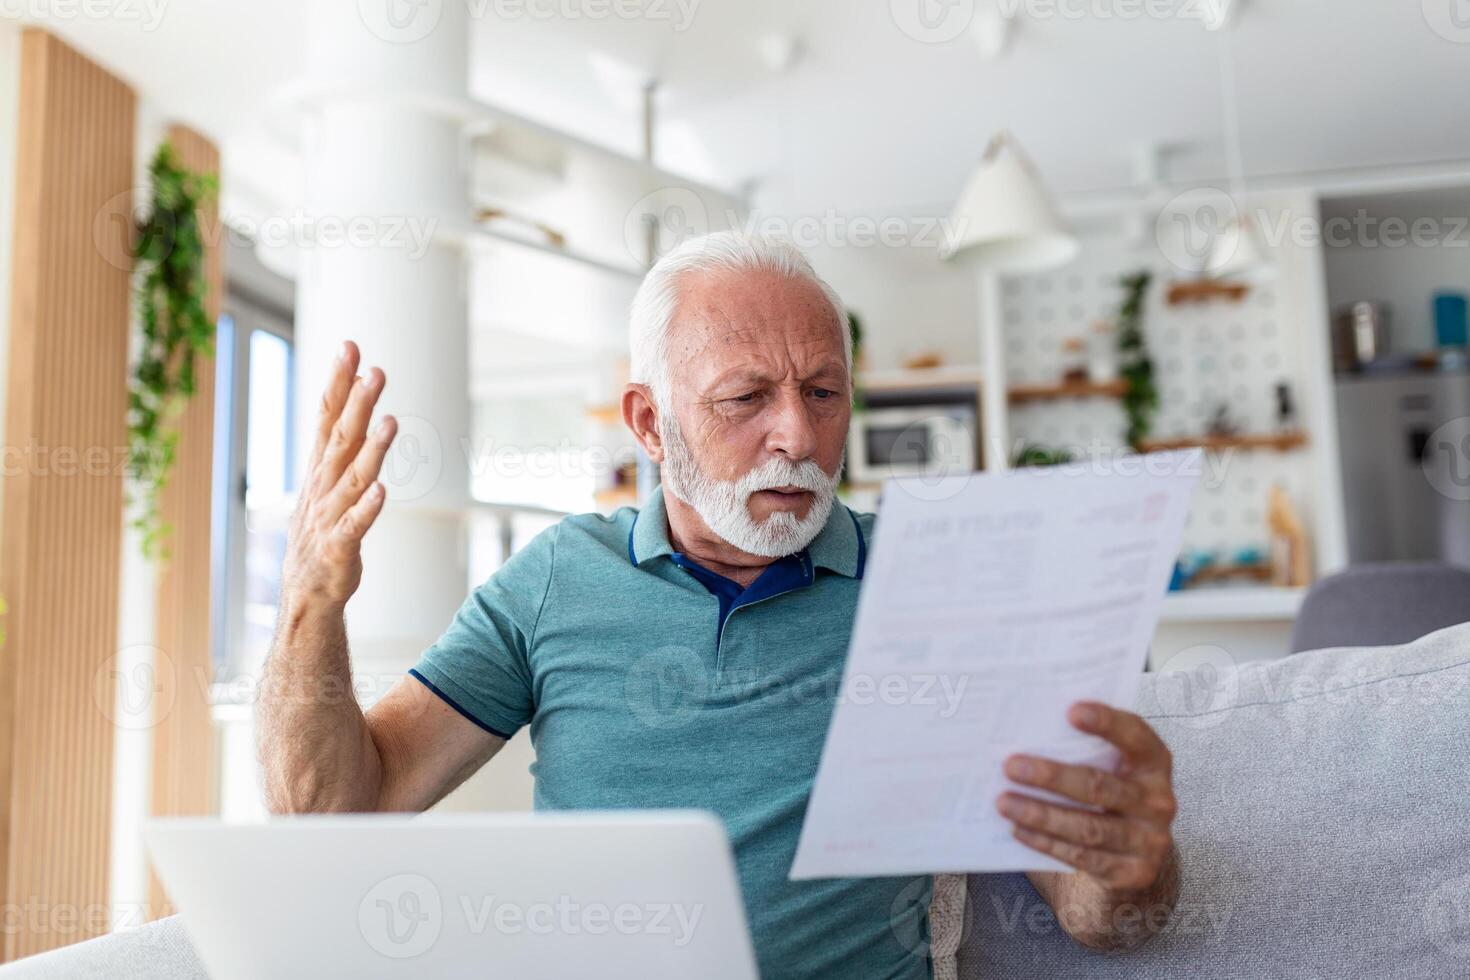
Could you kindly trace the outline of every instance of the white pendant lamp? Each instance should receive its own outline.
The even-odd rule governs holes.
[[[1214,239],[1205,269],[1205,274],[1219,280],[1257,284],[1273,278],[1275,268],[1263,251],[1255,224],[1248,216],[1235,215]]]
[[[1246,206],[1245,181],[1233,42],[1230,29],[1221,32],[1220,55],[1222,114],[1232,198],[1236,212],[1215,237],[1204,272],[1207,277],[1256,284],[1272,279],[1276,268],[1262,247],[1255,223],[1243,210]]]
[[[1080,244],[1064,224],[1037,171],[1011,135],[1002,130],[992,140],[963,191],[951,219],[951,236],[942,254],[946,260],[962,255],[982,266],[999,273],[1012,274],[1040,271],[1064,265],[1077,255]]]

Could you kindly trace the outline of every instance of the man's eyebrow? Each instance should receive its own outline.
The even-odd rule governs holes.
[[[711,391],[717,389],[738,384],[754,384],[765,383],[770,380],[766,374],[743,367],[731,368],[714,379],[706,387]],[[826,362],[815,371],[800,380],[807,382],[828,374],[845,374],[844,368],[841,361],[834,359]]]
[[[762,384],[768,382],[766,376],[754,371],[744,368],[733,368],[719,375],[705,387],[706,392],[715,392],[721,389],[754,384]]]

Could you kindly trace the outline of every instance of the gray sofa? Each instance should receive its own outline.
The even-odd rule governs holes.
[[[1233,667],[1222,650],[1202,655],[1189,670],[1167,670],[1143,678],[1139,706],[1174,749],[1180,814],[1175,828],[1184,867],[1181,906],[1165,933],[1141,951],[1121,956],[1090,955],[1061,934],[1050,911],[1020,875],[971,876],[956,965],[959,978],[1073,978],[1470,977],[1470,623],[1401,646],[1314,651],[1274,662]],[[176,919],[19,962],[0,972],[6,980],[25,978],[201,978],[204,974]]]
[[[1137,953],[1114,957],[1091,956],[1067,939],[1021,875],[971,876],[959,962],[961,979],[1010,978],[1414,978],[1470,977],[1470,667],[1470,624],[1443,629],[1408,645],[1316,651],[1235,669],[1203,656],[1195,670],[1152,674],[1143,682],[1139,706],[1173,749],[1180,810],[1175,829],[1184,871],[1180,909],[1167,932]]]

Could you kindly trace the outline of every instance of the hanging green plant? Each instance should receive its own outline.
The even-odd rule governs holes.
[[[1012,462],[1013,468],[1040,467],[1048,467],[1062,465],[1075,461],[1074,452],[1064,448],[1054,448],[1027,442],[1022,445]]]
[[[1126,292],[1118,317],[1118,347],[1120,358],[1120,373],[1127,386],[1121,401],[1127,420],[1126,442],[1137,451],[1151,432],[1159,401],[1153,366],[1143,329],[1143,313],[1145,298],[1152,275],[1147,269],[1123,277],[1121,282]]]
[[[862,345],[863,339],[863,326],[860,315],[848,309],[847,314],[849,331],[851,340],[851,350],[854,394],[853,399],[853,412],[862,411],[864,407],[864,401],[863,392],[857,381],[858,375],[862,369],[863,351]]]
[[[129,471],[136,491],[134,526],[141,534],[143,553],[150,559],[167,558],[167,540],[172,530],[162,518],[160,499],[176,456],[179,416],[196,389],[196,359],[212,351],[215,325],[206,312],[205,244],[200,223],[201,209],[217,191],[217,176],[190,172],[180,165],[169,142],[160,145],[150,165],[151,211],[139,224],[134,250],[141,343],[129,388]]]

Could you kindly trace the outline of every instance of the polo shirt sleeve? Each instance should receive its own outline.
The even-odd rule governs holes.
[[[539,534],[469,595],[444,633],[422,656],[410,673],[468,720],[505,740],[530,721],[535,706],[530,656],[541,611],[550,587],[558,526]]]

